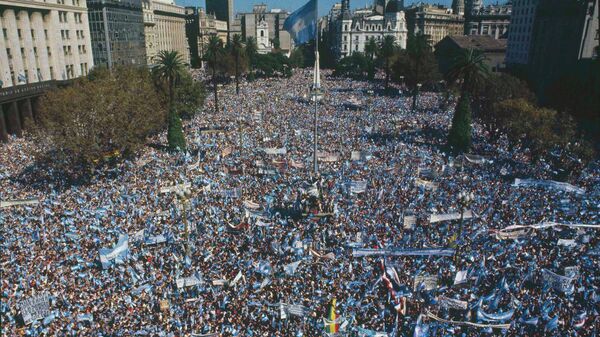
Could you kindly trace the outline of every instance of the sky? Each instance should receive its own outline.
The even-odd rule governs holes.
[[[278,8],[287,10],[291,12],[305,4],[309,0],[234,0],[234,12],[251,12],[253,4],[266,3],[269,9],[274,8]],[[319,0],[319,16],[327,15],[334,3],[342,1],[340,0]],[[175,0],[178,5],[185,6],[205,7],[205,0]],[[350,0],[351,8],[363,7],[367,4],[372,4],[374,0]],[[451,0],[424,0],[424,2],[437,3],[443,4],[449,6],[451,5]],[[405,5],[409,5],[414,2],[418,2],[418,0],[405,0]]]

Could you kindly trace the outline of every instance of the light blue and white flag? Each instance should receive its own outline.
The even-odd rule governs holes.
[[[103,248],[99,250],[100,260],[103,269],[109,268],[113,263],[123,263],[127,257],[129,252],[128,245],[128,234],[119,235],[119,239],[116,245],[112,249],[108,248]]]
[[[317,26],[317,0],[309,0],[307,4],[292,13],[285,21],[283,26],[284,30],[288,31],[294,40],[295,44],[298,45],[305,43],[315,38]]]
[[[284,266],[284,270],[287,275],[294,275],[299,266],[302,261],[303,260],[298,260],[300,261],[293,262]]]

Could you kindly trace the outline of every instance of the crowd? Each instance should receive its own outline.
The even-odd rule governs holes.
[[[189,151],[177,156],[149,146],[136,159],[99,172],[91,182],[76,184],[34,178],[38,176],[60,176],[60,172],[42,172],[31,155],[37,146],[24,138],[0,145],[0,201],[38,198],[40,203],[0,208],[1,326],[2,336],[323,336],[326,322],[343,336],[595,336],[600,330],[600,169],[597,161],[585,166],[564,185],[551,182],[556,168],[542,161],[533,162],[526,148],[510,145],[504,137],[491,136],[475,123],[473,156],[452,157],[442,150],[454,107],[439,94],[422,92],[415,110],[409,97],[385,95],[373,84],[325,76],[323,83],[325,94],[319,105],[318,140],[319,175],[313,173],[313,106],[308,88],[313,75],[300,69],[289,79],[263,79],[243,84],[238,97],[232,84],[221,87],[217,114],[210,96],[202,112],[184,125]],[[165,187],[188,184],[190,195],[165,191]],[[335,299],[336,321],[326,321],[331,300]],[[47,295],[33,310],[26,302]],[[164,133],[149,142],[166,143]],[[515,184],[515,179],[536,179],[527,184]]]

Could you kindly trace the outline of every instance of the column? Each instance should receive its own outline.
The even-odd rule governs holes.
[[[41,12],[34,12],[31,16],[31,25],[35,32],[35,40],[34,44],[37,49],[40,72],[41,78],[38,78],[39,81],[46,81],[51,79],[50,68],[49,70],[50,65],[49,56],[47,51],[47,47],[49,46],[48,42],[45,37],[44,32],[44,20]]]
[[[0,142],[7,142],[8,140],[8,134],[6,126],[6,124],[4,116],[4,112],[1,104],[0,107]]]
[[[18,106],[20,114],[20,119],[23,129],[29,128],[33,124],[34,120],[33,121],[32,106],[29,98],[18,102]]]
[[[5,45],[5,40],[3,36],[0,36],[0,81],[2,81],[2,87],[6,88],[12,86],[12,80],[11,76],[8,56],[6,50],[7,47],[12,48],[10,45]],[[5,19],[0,14],[0,26],[7,26],[6,19]]]
[[[28,11],[20,11],[18,14],[20,19],[18,25],[21,30],[22,34],[23,58],[23,65],[25,70],[27,70],[27,83],[32,83],[39,82],[37,72],[36,57],[33,50],[34,45],[31,34],[31,27],[29,15]]]
[[[11,48],[13,70],[15,75],[15,79],[16,83],[13,85],[25,84],[23,83],[19,83],[18,79],[19,75],[24,73],[23,57],[21,53],[20,40],[18,36],[18,31],[17,22],[14,10],[10,9],[6,9],[4,12],[3,23],[6,25],[3,27],[7,29],[8,39],[8,44],[6,47]],[[20,32],[23,34],[25,32]]]
[[[14,134],[20,137],[22,134],[21,126],[18,109],[16,102],[11,102],[5,105],[5,116],[7,124],[7,130],[9,134]]]

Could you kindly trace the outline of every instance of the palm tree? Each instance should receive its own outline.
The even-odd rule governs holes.
[[[368,72],[369,70],[369,77],[371,80],[374,74],[373,69],[374,58],[378,51],[378,46],[376,41],[374,37],[370,37],[367,41],[365,45],[365,52],[366,56],[370,59],[369,67]]]
[[[409,81],[413,87],[413,102],[412,107],[415,109],[418,92],[418,84],[422,82],[423,66],[427,55],[431,53],[431,49],[427,40],[426,36],[422,34],[418,34],[408,40],[406,52],[413,65],[412,75]]]
[[[155,77],[166,82],[168,88],[169,102],[168,129],[168,136],[169,148],[172,150],[185,150],[185,140],[182,129],[181,120],[174,106],[174,90],[176,82],[179,80],[184,70],[185,65],[180,54],[176,51],[169,51],[163,50],[158,53],[156,57],[156,66],[153,71]]]
[[[253,70],[254,65],[255,61],[255,57],[258,53],[258,49],[256,41],[254,37],[249,37],[246,39],[245,48],[245,52],[248,59],[250,65],[250,69]]]
[[[385,36],[381,43],[380,51],[380,55],[384,61],[384,69],[386,77],[385,78],[385,89],[387,90],[389,86],[390,68],[391,58],[393,57],[396,50],[395,39],[393,36],[389,35]]]
[[[456,54],[448,74],[449,79],[453,82],[457,81],[461,82],[461,96],[458,103],[453,117],[452,124],[448,137],[448,142],[457,152],[466,151],[471,147],[471,110],[470,93],[476,86],[483,79],[489,75],[489,70],[485,62],[486,58],[482,51],[471,49],[461,49]]]
[[[235,72],[236,90],[236,94],[239,95],[239,88],[240,62],[240,58],[242,55],[244,46],[243,45],[241,36],[239,34],[235,34],[232,39],[231,44],[231,52],[234,59],[235,65]]]
[[[209,38],[206,54],[206,57],[212,70],[212,77],[214,94],[215,108],[215,112],[218,112],[218,100],[217,83],[216,74],[219,60],[223,54],[223,43],[215,34]]]

